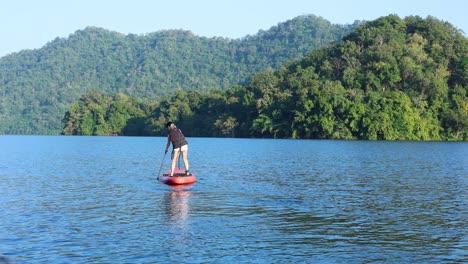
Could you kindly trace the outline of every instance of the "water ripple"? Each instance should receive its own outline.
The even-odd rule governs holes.
[[[409,263],[462,263],[467,260],[467,202],[468,149],[466,143],[260,140],[240,139],[190,139],[190,153],[191,169],[199,178],[195,185],[175,188],[158,183],[155,174],[161,163],[159,151],[165,148],[165,138],[61,137],[0,137],[0,208],[3,213],[0,217],[0,253],[20,263],[290,263]]]

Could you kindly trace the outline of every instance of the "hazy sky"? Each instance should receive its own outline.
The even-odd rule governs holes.
[[[391,14],[396,14],[402,18],[411,15],[418,15],[424,18],[430,15],[450,23],[468,34],[468,0],[322,0],[167,0],[16,0],[14,1],[2,1],[0,9],[0,56],[26,49],[40,48],[57,37],[67,37],[76,31],[89,26],[96,26],[126,34],[130,33],[141,34],[167,29],[178,29],[191,30],[195,35],[210,37],[215,36],[237,38],[255,34],[260,30],[266,30],[277,24],[301,15],[313,14],[324,18],[335,24],[350,24],[357,20],[371,20]]]

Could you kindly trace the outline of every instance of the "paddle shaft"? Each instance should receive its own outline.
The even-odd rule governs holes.
[[[159,178],[162,168],[164,164],[165,158],[167,153],[166,151],[163,157],[161,165],[159,171],[157,175],[158,175],[157,178],[159,181]]]

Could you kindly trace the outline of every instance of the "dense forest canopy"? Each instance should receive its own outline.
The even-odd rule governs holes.
[[[270,69],[253,74],[248,83],[234,86],[226,90],[214,89],[208,91],[194,90],[186,91],[180,90],[165,98],[151,102],[140,99],[91,93],[86,95],[71,107],[65,116],[63,135],[165,135],[164,124],[168,121],[175,121],[187,136],[271,137],[279,138],[422,140],[468,140],[468,40],[461,32],[448,23],[429,17],[425,19],[412,16],[402,19],[393,14],[360,25],[340,42],[312,51],[302,59],[281,65],[277,70]]]
[[[354,29],[358,22],[353,25],[334,25],[319,17],[310,15],[298,17],[277,25],[266,31],[260,31],[255,35],[237,39],[198,37],[189,31],[177,30],[165,30],[143,35],[130,34],[126,35],[94,27],[78,30],[67,38],[57,38],[40,49],[23,51],[0,58],[0,134],[55,134],[60,132],[62,127],[61,120],[65,111],[82,96],[93,91],[105,94],[119,94],[150,99],[159,99],[172,95],[176,90],[208,91],[214,88],[224,90],[238,84],[245,84],[253,73],[270,69],[275,70],[288,61],[298,60],[314,49],[340,40]]]

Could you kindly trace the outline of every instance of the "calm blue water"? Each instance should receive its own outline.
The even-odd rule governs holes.
[[[462,263],[468,261],[468,239],[467,232],[468,143],[419,142],[323,141],[189,138],[191,171],[198,176],[198,183],[185,189],[176,189],[156,182],[156,176],[162,161],[167,138],[14,136],[0,136],[0,254],[19,263],[413,263]],[[166,157],[164,171],[170,167]]]

